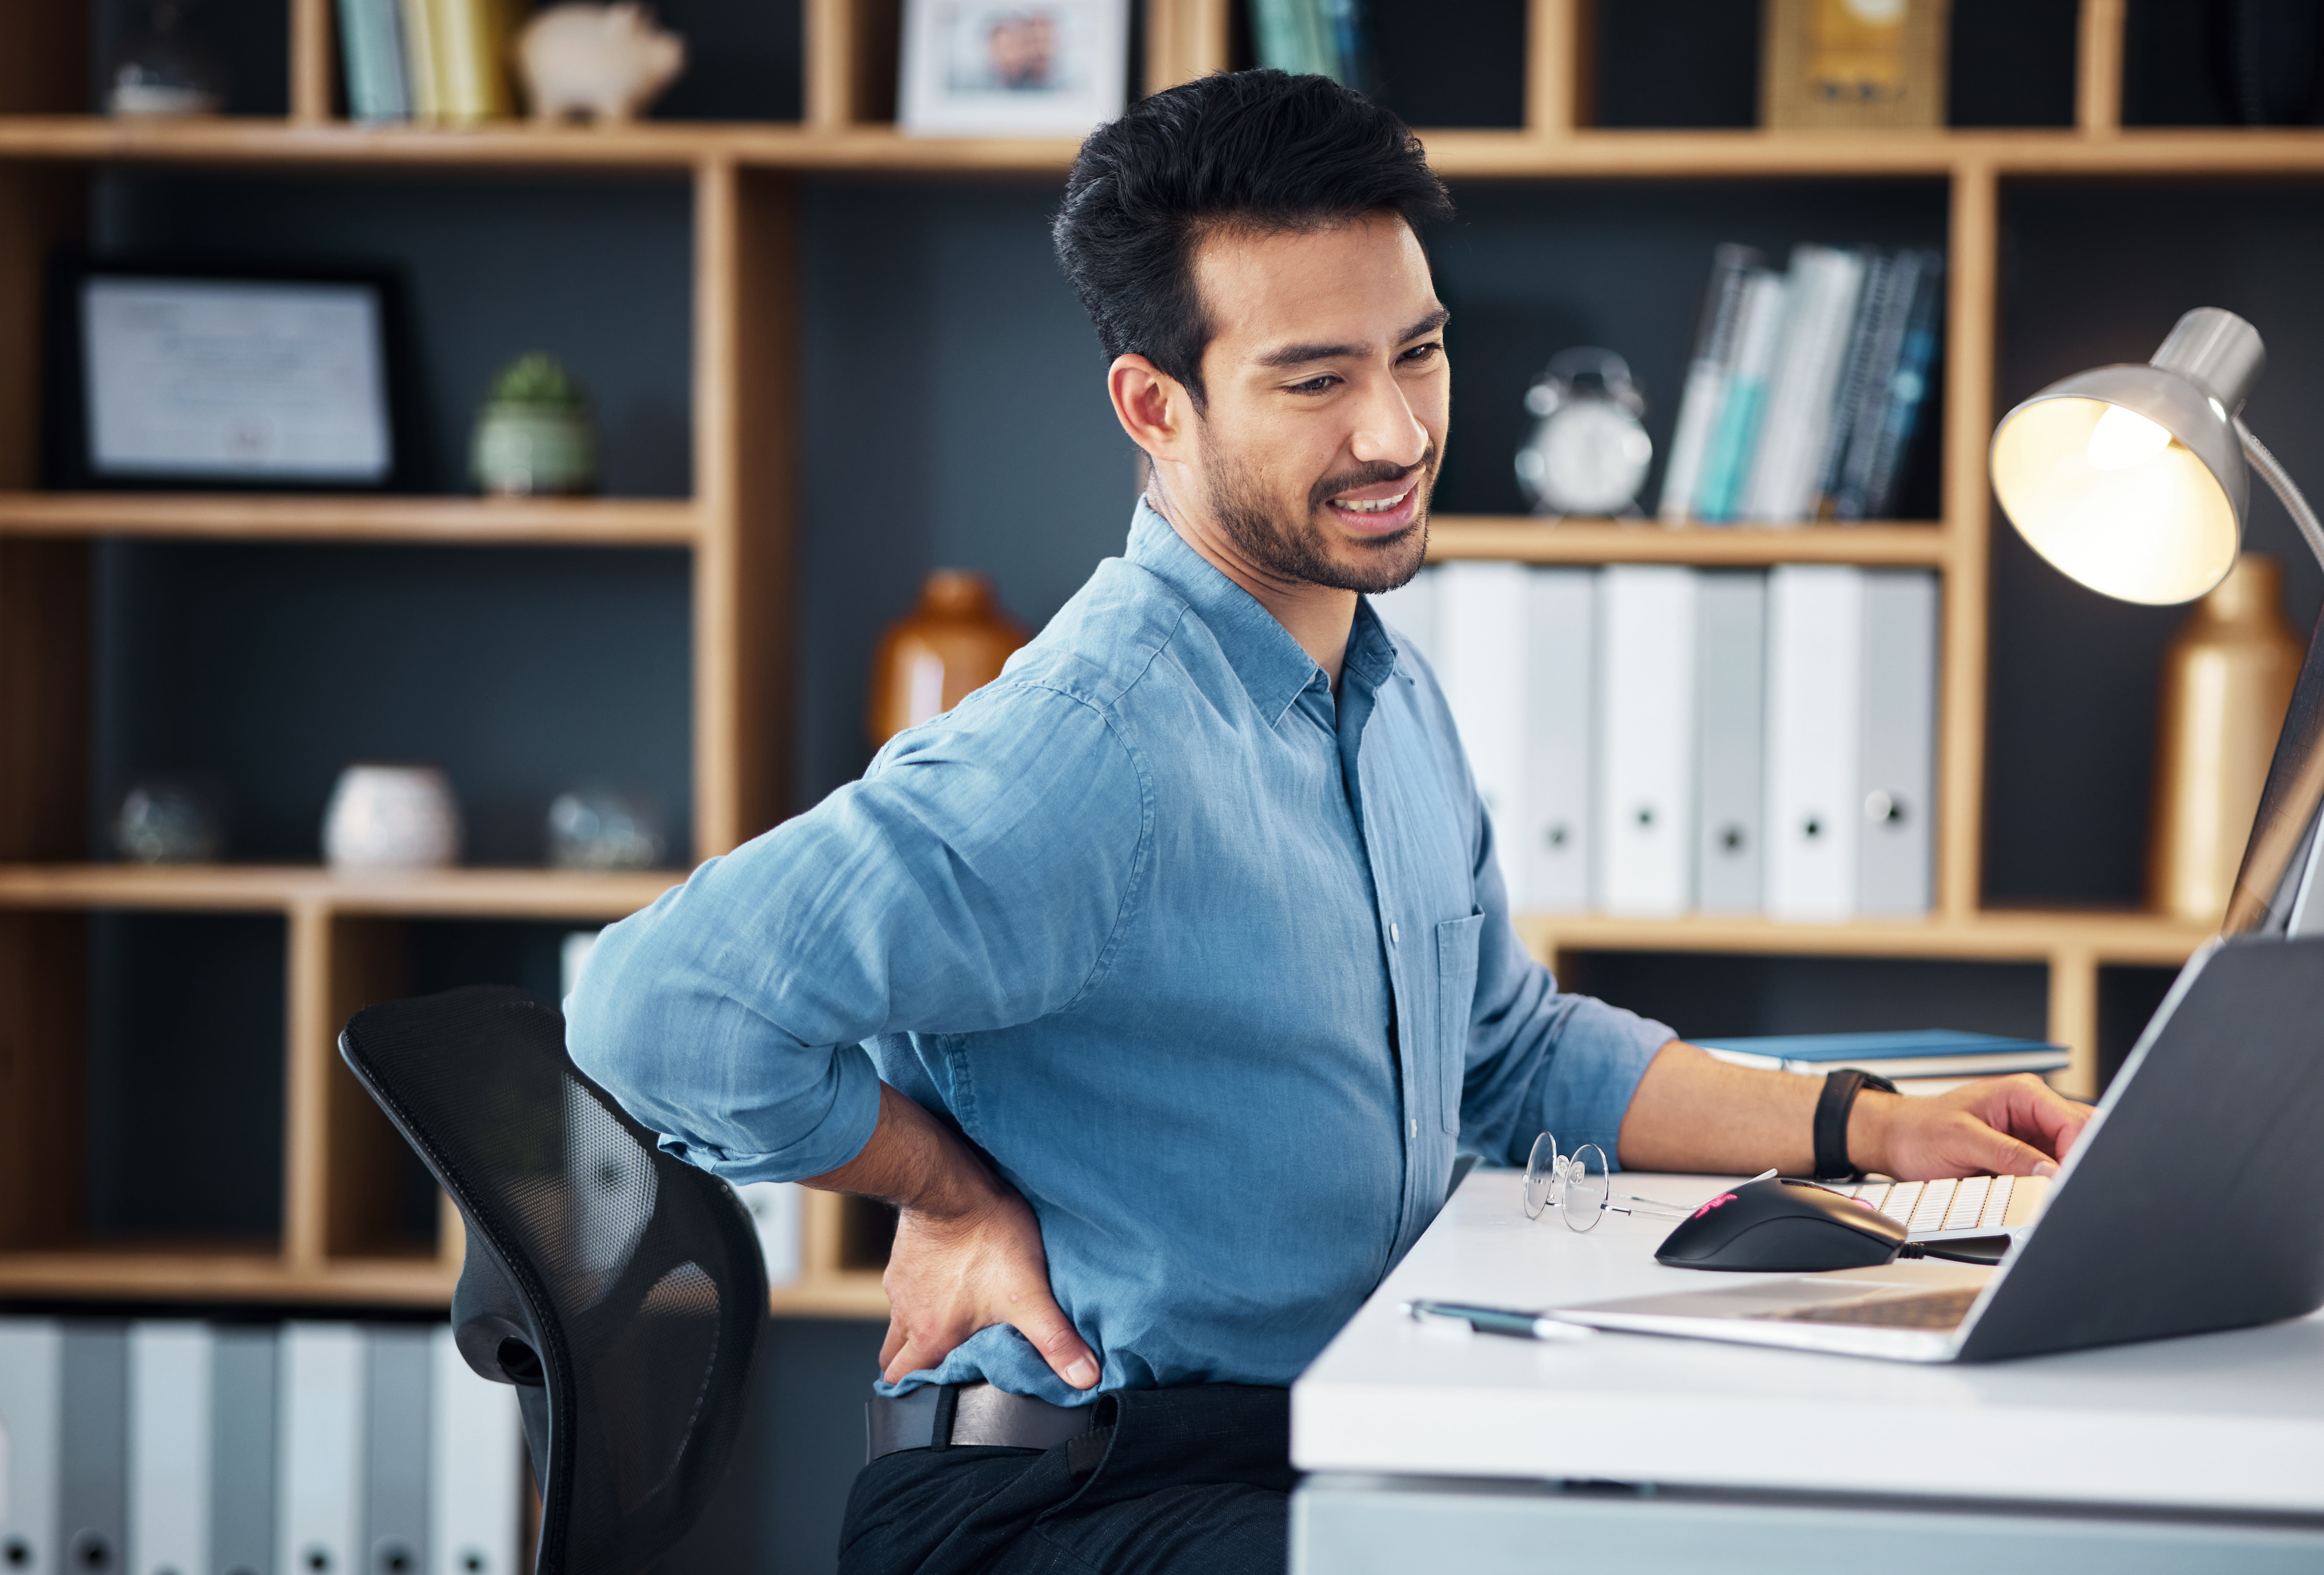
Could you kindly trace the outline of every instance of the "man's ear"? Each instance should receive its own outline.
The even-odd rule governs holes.
[[[1125,354],[1115,358],[1108,371],[1109,394],[1120,423],[1133,444],[1156,460],[1175,459],[1190,437],[1187,429],[1193,406],[1185,386],[1139,354]]]

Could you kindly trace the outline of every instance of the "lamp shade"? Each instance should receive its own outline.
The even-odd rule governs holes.
[[[2104,595],[2135,603],[2166,605],[2193,600],[2218,586],[2237,561],[2247,509],[2249,482],[2235,417],[2265,361],[2258,333],[2244,320],[2217,308],[2200,308],[2184,315],[2149,364],[2099,366],[2052,384],[2010,411],[1996,430],[1988,459],[1996,493],[2007,517],[2032,547],[2061,572]]]

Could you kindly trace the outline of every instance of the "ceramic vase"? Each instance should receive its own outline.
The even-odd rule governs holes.
[[[549,496],[589,494],[596,488],[598,470],[595,434],[586,408],[495,402],[483,407],[474,434],[470,466],[480,489],[492,496]]]
[[[2202,599],[2165,651],[2163,666],[2148,879],[2150,907],[2185,920],[2216,924],[2226,910],[2303,654],[2305,644],[2282,616],[2281,567],[2271,558],[2246,552],[2218,588]]]
[[[345,869],[423,869],[455,866],[460,857],[462,836],[460,813],[447,776],[431,766],[360,764],[348,766],[340,775],[327,809],[323,834],[325,859],[332,867]]]
[[[1028,634],[1001,607],[991,581],[983,575],[959,570],[938,570],[927,577],[917,607],[885,633],[875,654],[866,727],[875,747],[900,731],[950,709],[973,690],[998,677],[1010,654],[1028,642]]]

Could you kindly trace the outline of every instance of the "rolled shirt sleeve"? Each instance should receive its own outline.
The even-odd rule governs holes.
[[[1553,1131],[1564,1153],[1594,1142],[1617,1166],[1619,1126],[1648,1062],[1676,1033],[1665,1025],[1593,998],[1560,992],[1552,973],[1527,952],[1510,922],[1506,888],[1495,857],[1489,820],[1480,803],[1476,811],[1480,832],[1474,876],[1479,907],[1485,915],[1462,1094],[1461,1144],[1502,1164],[1523,1165],[1538,1134]]]
[[[576,1063],[678,1154],[735,1182],[818,1176],[854,1158],[876,1126],[880,1078],[861,1042],[888,1033],[973,1033],[1026,1023],[1066,1006],[1097,982],[1130,901],[1148,814],[1136,764],[1098,709],[1058,689],[1003,679],[946,716],[894,739],[862,782],[839,789],[816,808],[698,869],[686,884],[603,933],[567,1005],[567,1044]]]

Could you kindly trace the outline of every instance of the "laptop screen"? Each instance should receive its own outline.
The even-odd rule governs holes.
[[[2319,805],[2324,805],[2324,616],[2319,616],[2282,727],[2223,928],[2223,933],[2285,934],[2310,859],[2311,843],[2317,833]]]

